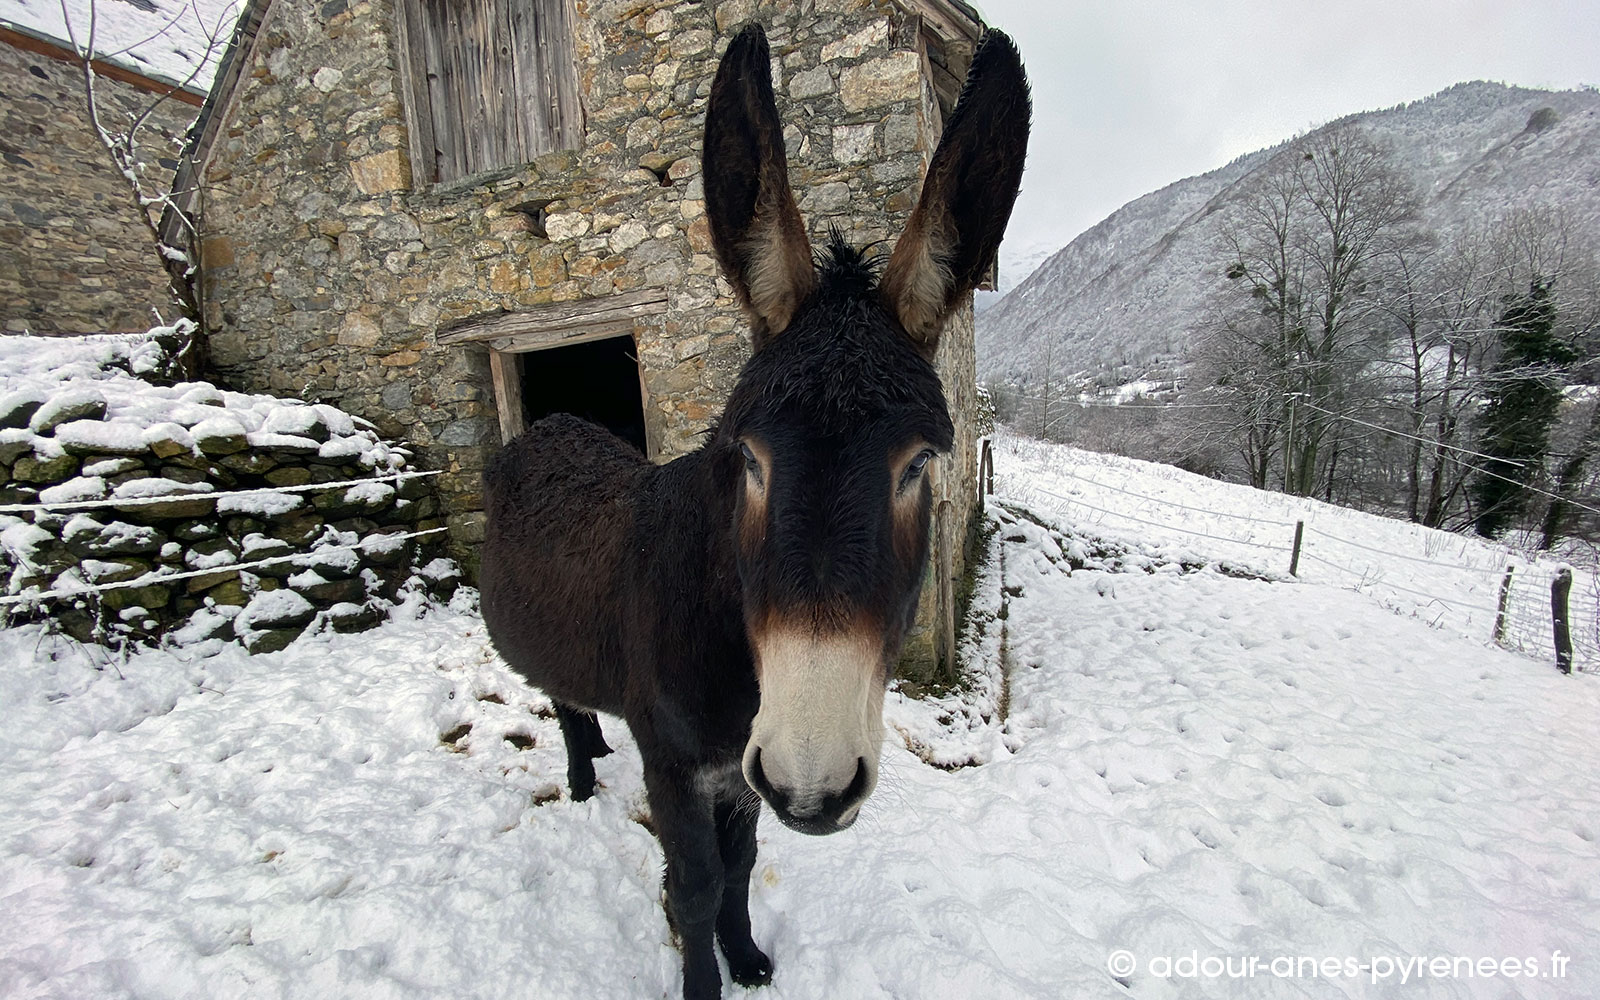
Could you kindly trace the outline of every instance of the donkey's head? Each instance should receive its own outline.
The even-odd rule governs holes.
[[[716,253],[753,326],[754,355],[739,379],[711,447],[735,501],[731,532],[740,577],[745,623],[759,678],[760,703],[742,761],[745,778],[787,825],[808,833],[830,833],[850,826],[877,781],[884,690],[916,610],[929,547],[931,461],[952,448],[953,429],[933,359],[944,320],[991,266],[1018,191],[1029,128],[1029,94],[1017,51],[1009,39],[991,30],[977,48],[963,93],[931,162],[919,203],[880,277],[877,266],[835,239],[816,263],[790,189],[782,133],[771,86],[768,45],[760,27],[748,26],[730,43],[709,97],[703,162],[706,203]]]

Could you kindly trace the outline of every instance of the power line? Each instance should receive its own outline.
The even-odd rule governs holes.
[[[1486,460],[1504,462],[1511,465],[1524,466],[1524,462],[1500,458],[1438,441],[1413,435],[1387,427],[1361,420],[1357,418],[1327,410],[1311,402],[1302,400],[1302,405],[1332,417],[1361,425],[1388,434],[1419,442],[1433,447],[1457,452]]]
[[[1463,467],[1485,476],[1506,482],[1550,499],[1559,501],[1593,514],[1600,515],[1600,509],[1585,504],[1573,498],[1561,496],[1480,467],[1462,462]],[[1371,427],[1384,432],[1406,437],[1407,435],[1345,415],[1326,410],[1306,401],[1304,405],[1335,418]],[[1496,457],[1479,455],[1492,461],[1505,461]]]
[[[1099,488],[1189,511],[1210,515],[1281,527],[1292,527],[1294,522],[1270,520],[1186,505],[1169,500],[1150,496],[1091,480],[1069,471],[1064,473],[1069,477]]]

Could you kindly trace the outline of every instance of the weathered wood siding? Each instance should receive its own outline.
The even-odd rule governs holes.
[[[426,183],[449,181],[498,168],[528,163],[543,153],[580,146],[584,134],[578,88],[571,0],[400,0],[398,12],[401,69],[412,128],[412,161],[419,181]]]

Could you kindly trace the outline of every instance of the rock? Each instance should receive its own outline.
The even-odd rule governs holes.
[[[120,611],[127,608],[138,607],[155,612],[165,608],[171,601],[172,591],[169,586],[151,584],[141,587],[119,588],[103,592],[101,599],[105,606],[115,611]]]
[[[243,426],[232,416],[220,416],[204,420],[194,426],[190,432],[197,447],[208,457],[216,457],[243,451],[249,444]]]
[[[406,153],[398,148],[363,157],[351,163],[351,172],[357,188],[364,194],[375,195],[407,188],[411,185],[410,167]]]
[[[302,634],[303,628],[284,628],[282,629],[269,629],[249,632],[242,637],[242,642],[248,652],[255,654],[271,653],[283,650]]]
[[[237,573],[231,573],[230,578],[213,586],[205,591],[204,596],[216,604],[241,607],[247,604],[250,599],[238,577]]]
[[[55,439],[67,453],[80,456],[87,455],[138,456],[148,453],[148,449],[142,438],[142,428],[131,422],[118,421],[108,422],[97,419],[81,419],[61,423],[53,429]]]
[[[834,84],[829,68],[825,66],[819,66],[815,68],[797,73],[789,80],[788,91],[790,98],[798,100],[804,100],[819,97],[832,91]]]
[[[327,580],[319,578],[320,582],[305,582],[298,585],[293,578],[289,582],[291,588],[310,600],[322,605],[364,601],[366,597],[365,587],[361,579],[353,577],[341,580]],[[310,573],[310,577],[317,577],[316,573]]]
[[[36,434],[50,435],[59,425],[78,420],[100,420],[106,415],[107,402],[99,391],[92,388],[83,388],[62,391],[52,395],[37,408],[30,418],[29,426]]]
[[[187,578],[184,582],[186,593],[195,594],[205,591],[209,591],[221,585],[237,581],[238,571],[226,569],[215,572]],[[237,603],[244,604],[244,595],[241,588],[239,595],[241,599]],[[235,602],[218,601],[221,603],[235,603]]]
[[[197,519],[185,521],[171,529],[172,536],[178,540],[192,542],[215,537],[220,533],[222,527],[213,520],[201,520]]]
[[[11,478],[21,483],[56,483],[69,479],[79,468],[79,458],[66,453],[55,457],[43,457],[35,452],[18,457],[13,464]]]
[[[222,456],[218,460],[219,465],[232,471],[249,475],[261,475],[277,467],[279,463],[275,457],[260,450],[252,448],[248,450]]]
[[[840,76],[840,99],[848,111],[857,112],[895,102],[919,99],[921,92],[920,60],[916,51],[898,50],[887,55],[845,69]]]
[[[27,428],[32,417],[49,396],[38,388],[26,388],[0,396],[0,429]]]
[[[254,596],[235,619],[235,631],[242,636],[254,631],[284,629],[303,627],[315,616],[315,609],[304,597],[290,589],[280,589],[259,593]]]
[[[122,582],[136,579],[150,572],[153,564],[145,560],[134,558],[123,559],[102,561],[93,559],[85,559],[78,563],[84,579],[94,584],[102,584]]]
[[[17,460],[20,455],[32,450],[34,438],[31,432],[25,429],[6,429],[0,431],[0,464],[9,465]]]
[[[145,554],[158,552],[167,539],[162,532],[151,526],[130,524],[117,521],[103,524],[87,514],[78,514],[69,519],[61,533],[63,543],[74,553],[86,556],[103,556]]]
[[[308,484],[311,480],[311,472],[303,466],[291,465],[281,465],[266,473],[265,478],[270,485],[280,487],[298,486]]]

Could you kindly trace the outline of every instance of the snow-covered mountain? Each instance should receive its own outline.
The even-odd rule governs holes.
[[[1217,170],[1177,182],[1129,203],[1077,238],[978,316],[979,375],[985,379],[1015,376],[1037,368],[1046,337],[1054,338],[1055,365],[1063,372],[1101,372],[1122,364],[1140,365],[1182,354],[1191,328],[1208,297],[1224,280],[1213,238],[1243,192],[1280,146],[1248,154]],[[1521,205],[1562,205],[1580,229],[1600,226],[1600,91],[1538,91],[1483,81],[1457,85],[1424,100],[1385,110],[1353,115],[1325,127],[1353,122],[1393,150],[1395,165],[1411,179],[1422,202],[1424,220],[1442,232],[1488,220]]]

